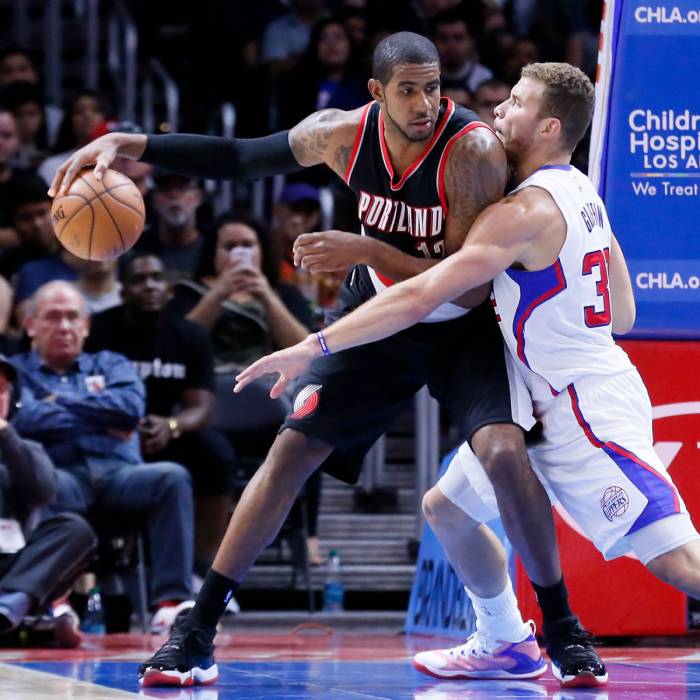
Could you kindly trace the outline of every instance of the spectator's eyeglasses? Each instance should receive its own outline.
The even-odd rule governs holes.
[[[42,321],[54,325],[58,325],[64,320],[72,325],[77,323],[86,317],[78,312],[69,312],[63,313],[56,311],[51,311],[38,318]]]

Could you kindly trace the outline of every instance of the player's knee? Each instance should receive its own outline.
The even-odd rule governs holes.
[[[656,577],[695,598],[700,597],[700,547],[696,541],[677,548],[648,562],[647,567]]]
[[[524,463],[528,463],[522,441],[504,437],[500,437],[488,442],[486,446],[478,452],[477,456],[492,482],[511,481]]]
[[[431,528],[435,530],[447,528],[458,528],[463,532],[471,523],[475,527],[479,525],[473,521],[447,498],[436,485],[428,491],[424,496],[422,502],[422,509],[425,517]]]

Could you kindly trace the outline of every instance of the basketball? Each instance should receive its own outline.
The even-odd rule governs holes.
[[[50,212],[54,232],[60,242],[68,251],[81,258],[89,260],[105,260],[115,258],[130,249],[138,239],[143,229],[145,213],[143,198],[136,186],[128,177],[114,170],[107,170],[101,180],[95,179],[92,167],[81,171],[65,194],[55,198]]]

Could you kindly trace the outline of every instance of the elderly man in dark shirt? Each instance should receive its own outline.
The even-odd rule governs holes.
[[[152,632],[166,632],[179,611],[190,605],[193,546],[193,502],[190,475],[181,465],[170,462],[143,463],[135,430],[144,413],[145,403],[144,386],[127,357],[110,352],[86,353],[82,349],[90,329],[84,299],[70,283],[55,281],[40,287],[30,305],[25,324],[34,350],[13,359],[24,381],[23,409],[18,416],[17,427],[20,432],[43,443],[59,470],[57,508],[80,513],[111,512],[124,513],[127,528],[132,514],[145,516],[149,533],[152,569],[152,600],[158,608],[152,622]]]
[[[21,438],[10,422],[19,405],[20,391],[16,371],[4,356],[0,355],[0,634],[5,634],[17,628],[26,616],[41,613],[55,600],[68,592],[78,574],[85,568],[94,555],[96,542],[91,528],[80,516],[70,513],[62,513],[49,518],[36,527],[40,509],[54,497],[56,490],[56,470],[41,444]],[[70,614],[56,630],[59,642],[72,646],[81,640]]]

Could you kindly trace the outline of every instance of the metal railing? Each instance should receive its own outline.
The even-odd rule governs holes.
[[[161,84],[165,106],[164,120],[167,125],[166,132],[177,132],[179,123],[179,106],[180,98],[177,83],[157,59],[150,59],[144,76],[141,96],[142,100],[142,123],[146,132],[154,132],[157,126],[156,121],[155,90],[156,82]]]
[[[61,17],[61,0],[46,0],[43,19],[45,92],[48,102],[59,105],[63,102],[63,69],[62,58],[63,36]]]
[[[430,396],[428,388],[424,386],[415,396],[415,422],[416,486],[416,539],[420,540],[422,536],[423,525],[422,510],[422,502],[423,496],[432,485],[436,482],[439,471],[440,457],[439,408],[438,402]]]
[[[97,91],[99,87],[99,63],[98,54],[100,34],[99,13],[99,0],[74,0],[74,8],[76,16],[82,23],[85,46],[83,61],[83,82],[85,87],[90,90]]]
[[[108,46],[107,65],[118,92],[120,109],[119,116],[122,121],[135,121],[137,90],[136,92],[138,61],[138,31],[126,8],[120,0],[110,0],[111,11],[107,20],[108,34]]]

